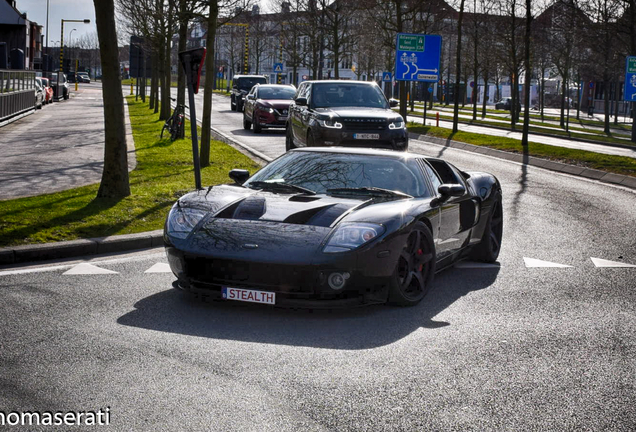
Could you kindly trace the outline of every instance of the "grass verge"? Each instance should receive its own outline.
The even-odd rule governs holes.
[[[636,159],[627,157],[602,154],[586,151],[529,142],[529,155],[559,162],[631,176],[636,176]],[[515,153],[523,153],[523,148],[520,140],[510,138],[465,132],[460,131],[454,134],[449,129],[441,128],[410,122],[408,126],[409,132],[478,145]]]
[[[134,97],[127,97],[136,150],[137,166],[130,174],[131,196],[118,200],[96,198],[99,184],[92,185],[57,193],[19,199],[0,201],[0,247],[143,232],[162,228],[167,212],[178,197],[194,188],[194,180],[189,122],[186,126],[186,138],[172,142],[168,139],[159,139],[163,121],[141,101],[135,102]],[[202,185],[208,185],[229,182],[228,173],[231,168],[243,168],[254,172],[259,166],[244,155],[222,142],[213,141],[211,145],[211,165],[202,169]]]

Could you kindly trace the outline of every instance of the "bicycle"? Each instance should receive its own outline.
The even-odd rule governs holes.
[[[161,138],[163,138],[164,131],[169,130],[171,142],[182,136],[185,123],[185,105],[177,105],[171,116],[166,121],[162,129],[161,134]]]

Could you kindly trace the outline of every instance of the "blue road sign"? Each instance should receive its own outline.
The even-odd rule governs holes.
[[[442,38],[438,35],[411,34],[398,33],[396,40],[396,60],[395,79],[401,81],[435,82],[439,81],[440,69],[441,44]]]
[[[626,65],[625,84],[624,99],[625,101],[636,102],[636,56],[630,56],[626,58]]]
[[[391,82],[392,80],[392,73],[390,72],[383,72],[383,82]]]
[[[275,63],[273,67],[273,71],[276,73],[280,73],[283,72],[283,63]]]

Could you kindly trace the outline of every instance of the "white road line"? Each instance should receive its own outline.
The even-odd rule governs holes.
[[[524,257],[525,266],[528,268],[572,268],[572,266],[563,264],[546,261],[538,260],[539,259],[528,258]]]
[[[611,261],[592,257],[591,259],[595,266],[595,267],[624,268],[636,268],[636,265],[626,263],[622,262]]]
[[[172,272],[168,264],[166,263],[157,263],[145,271],[145,273],[170,273]]]
[[[99,274],[118,274],[118,272],[110,270],[105,269],[88,263],[80,263],[64,273],[64,275],[76,275]]]

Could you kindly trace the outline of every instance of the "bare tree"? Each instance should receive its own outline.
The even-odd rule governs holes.
[[[118,58],[117,34],[115,20],[114,0],[94,0],[96,23],[99,38],[102,69],[105,135],[104,158],[104,166],[97,198],[122,198],[130,195],[125,130],[125,123],[122,91]]]

